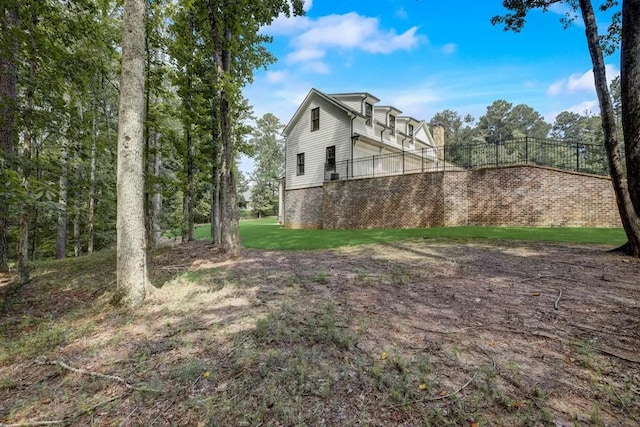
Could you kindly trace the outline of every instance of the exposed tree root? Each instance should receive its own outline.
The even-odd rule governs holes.
[[[609,251],[609,252],[614,253],[621,253],[629,256],[633,256],[633,251],[630,243],[627,241],[626,243],[620,246]]]

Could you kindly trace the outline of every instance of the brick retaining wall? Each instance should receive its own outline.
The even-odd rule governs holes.
[[[285,191],[284,206],[284,225],[289,228],[322,228],[323,222],[322,214],[323,196],[323,187],[308,188]]]
[[[319,226],[329,229],[419,227],[453,226],[461,225],[516,226],[560,226],[621,227],[610,179],[602,177],[533,166],[515,166],[465,171],[436,172],[342,181],[328,182],[320,189],[322,210],[318,209],[318,217],[307,214]],[[297,194],[295,200],[285,202],[288,213],[303,205],[310,207],[316,206],[318,194],[313,192],[313,202],[300,200],[301,194]],[[295,221],[287,221],[289,227]]]

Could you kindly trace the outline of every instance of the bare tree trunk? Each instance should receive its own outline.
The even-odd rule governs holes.
[[[229,84],[224,77],[230,75],[231,69],[231,56],[230,52],[231,36],[231,29],[225,26],[221,40],[220,33],[220,24],[223,23],[218,6],[213,0],[207,0],[208,13],[214,45],[214,54],[217,71],[223,78],[217,78],[217,84],[221,85],[219,101],[221,154],[220,177],[220,247],[223,252],[233,257],[240,257],[241,249],[238,230],[238,211],[233,168],[235,157],[234,143],[231,126],[231,114],[229,92],[225,85]]]
[[[105,121],[107,141],[107,146],[109,151],[111,155],[112,163],[116,169],[117,167],[116,155],[112,141],[111,124],[111,114],[110,114],[106,96],[105,77],[103,74],[101,78],[102,94],[102,104],[103,112],[105,117]]]
[[[82,254],[81,235],[81,214],[79,200],[77,200],[78,203],[76,204],[75,209],[73,233],[74,235],[74,257],[78,257]]]
[[[194,212],[193,204],[194,198],[194,157],[193,134],[192,122],[193,110],[193,58],[192,56],[186,66],[186,80],[187,90],[184,98],[186,113],[185,133],[186,137],[185,158],[185,173],[186,179],[183,197],[183,218],[182,241],[193,241],[195,237]],[[189,34],[192,35],[195,33],[195,23],[193,11],[190,11],[188,16]],[[193,55],[192,51],[189,55]]]
[[[220,113],[221,119],[220,123],[222,148],[221,181],[221,211],[221,247],[224,252],[234,257],[239,257],[241,253],[238,224],[238,214],[237,197],[234,173],[235,152],[232,132],[230,104],[228,90],[223,90],[221,94],[220,107]],[[231,72],[231,56],[230,52],[231,32],[230,28],[225,28],[224,33],[225,46],[222,51],[222,69],[226,76]]]
[[[150,290],[147,267],[144,207],[144,176],[143,153],[144,145],[143,134],[144,120],[145,48],[145,30],[146,0],[125,0],[123,27],[123,50],[118,131],[117,184],[117,286],[124,303],[132,306],[142,302]]]
[[[220,245],[221,238],[220,227],[220,145],[219,136],[218,109],[216,101],[212,101],[211,133],[212,141],[212,145],[211,198],[211,233],[212,243],[216,245]]]
[[[161,229],[162,196],[160,182],[160,173],[162,162],[162,156],[160,148],[160,140],[161,136],[157,131],[153,130],[152,140],[153,152],[152,174],[153,180],[151,191],[150,221],[151,225],[151,247],[154,249],[158,249],[160,245]]]
[[[187,157],[186,166],[186,178],[187,180],[185,206],[185,218],[187,225],[186,233],[187,237],[187,241],[193,241],[195,238],[194,213],[193,205],[194,191],[194,158],[193,149],[194,151],[191,129],[191,124],[189,123],[187,131],[187,140],[186,153]]]
[[[13,159],[15,155],[16,132],[15,125],[15,118],[17,94],[16,85],[16,71],[17,43],[15,39],[10,37],[10,46],[0,50],[0,168],[0,177],[6,174],[3,172],[13,169]],[[8,271],[8,235],[9,223],[8,219],[10,198],[4,195],[0,195],[0,271]],[[6,20],[7,29],[11,29],[17,25],[17,15],[13,7],[4,6],[0,10]]]
[[[79,257],[82,253],[81,230],[81,219],[82,197],[82,188],[80,184],[82,181],[82,148],[79,142],[76,147],[77,162],[76,169],[76,190],[74,200],[74,220],[73,224],[74,254],[75,257]],[[82,110],[80,120],[83,121]]]
[[[97,145],[96,141],[97,131],[97,126],[96,122],[97,118],[97,110],[94,103],[93,110],[91,144],[90,155],[89,185],[87,226],[88,228],[87,245],[87,253],[92,254],[94,250],[94,243],[95,227],[94,223],[95,211],[95,196],[96,174],[96,167]]]
[[[68,142],[64,134],[61,146],[60,171],[58,193],[59,198],[58,201],[58,223],[56,241],[56,258],[61,259],[66,257],[67,234],[68,212],[67,210],[68,188],[68,161],[69,157]]]
[[[33,133],[33,119],[36,73],[37,69],[36,54],[37,50],[36,41],[34,33],[37,22],[37,17],[34,5],[31,5],[29,24],[30,39],[29,68],[27,87],[25,92],[24,128],[22,154],[22,184],[23,190],[27,196],[30,190],[31,168],[31,156]],[[25,282],[29,281],[29,218],[31,207],[28,202],[23,202],[21,208],[20,232],[17,261],[17,267],[21,282]]]
[[[622,224],[628,240],[628,248],[630,253],[637,257],[640,256],[640,219],[635,210],[631,199],[627,180],[625,178],[621,159],[614,111],[607,84],[604,59],[600,45],[596,21],[592,5],[590,0],[579,0],[581,10],[584,22],[588,46],[593,65],[596,91],[599,101],[609,168],[615,195]]]

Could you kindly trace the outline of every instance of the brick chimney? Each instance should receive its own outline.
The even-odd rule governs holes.
[[[434,141],[436,146],[439,151],[443,149],[445,144],[445,129],[442,123],[438,122],[433,124],[431,130]]]

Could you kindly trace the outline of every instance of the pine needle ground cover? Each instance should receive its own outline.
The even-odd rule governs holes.
[[[205,240],[166,248],[152,254],[150,270],[157,292],[135,312],[110,306],[115,288],[115,255],[109,251],[78,259],[38,263],[31,282],[18,289],[8,284],[11,277],[0,277],[0,424],[39,425],[221,425],[435,425],[636,425],[640,423],[640,262],[607,251],[614,246],[477,239],[425,239],[421,238],[311,251],[245,249],[242,258],[232,261],[221,257]]]

